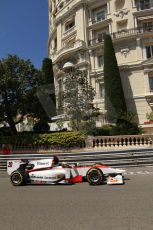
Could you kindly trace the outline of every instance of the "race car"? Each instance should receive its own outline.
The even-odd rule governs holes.
[[[15,186],[19,186],[29,184],[72,184],[87,181],[91,185],[98,185],[106,183],[109,184],[123,184],[124,182],[123,173],[124,175],[125,170],[121,169],[112,168],[104,165],[100,163],[98,164],[89,164],[85,163],[81,164],[82,163],[70,164],[64,163],[64,162],[60,164],[57,155],[49,158],[36,160],[7,160],[7,171],[10,176],[11,183]]]

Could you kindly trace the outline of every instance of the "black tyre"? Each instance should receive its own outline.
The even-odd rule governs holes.
[[[90,169],[89,169],[86,175],[86,178],[89,184],[92,185],[99,185],[103,183],[103,179],[104,179],[103,173],[100,169],[96,168],[92,168]]]
[[[25,172],[19,169],[13,172],[12,173],[10,177],[11,182],[13,186],[19,186],[27,184],[26,183],[26,176]]]

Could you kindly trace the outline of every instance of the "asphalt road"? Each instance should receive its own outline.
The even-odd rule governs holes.
[[[13,187],[9,182],[9,178],[5,176],[0,176],[0,230],[79,230],[141,230],[153,230],[153,173],[141,173],[132,175],[127,174],[125,184],[121,186],[117,185],[110,186],[106,185],[98,186],[89,186],[88,183],[78,184],[70,186],[71,185],[44,186],[46,185],[35,186]]]

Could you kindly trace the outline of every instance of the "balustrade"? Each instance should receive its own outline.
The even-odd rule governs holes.
[[[109,149],[111,147],[117,148],[120,147],[126,148],[133,147],[144,147],[148,146],[148,147],[152,145],[153,136],[151,135],[132,135],[128,136],[103,136],[91,137],[90,135],[86,141],[86,148],[95,148],[93,149],[100,148],[107,148]]]

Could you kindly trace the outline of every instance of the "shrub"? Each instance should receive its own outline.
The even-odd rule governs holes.
[[[79,132],[55,132],[57,133],[33,134],[34,133],[26,134],[22,134],[22,133],[15,136],[0,137],[0,144],[7,143],[11,144],[12,145],[18,144],[19,145],[37,145],[41,144],[44,145],[48,145],[56,147],[62,147],[66,148],[71,147],[83,147],[85,142],[85,135]]]
[[[34,125],[33,129],[35,133],[42,133],[47,132],[51,129],[50,128],[47,122],[44,121],[40,121],[38,122]]]
[[[107,125],[104,125],[100,128],[96,128],[95,132],[92,134],[95,136],[110,136],[112,127],[114,126],[110,124],[105,124]]]

